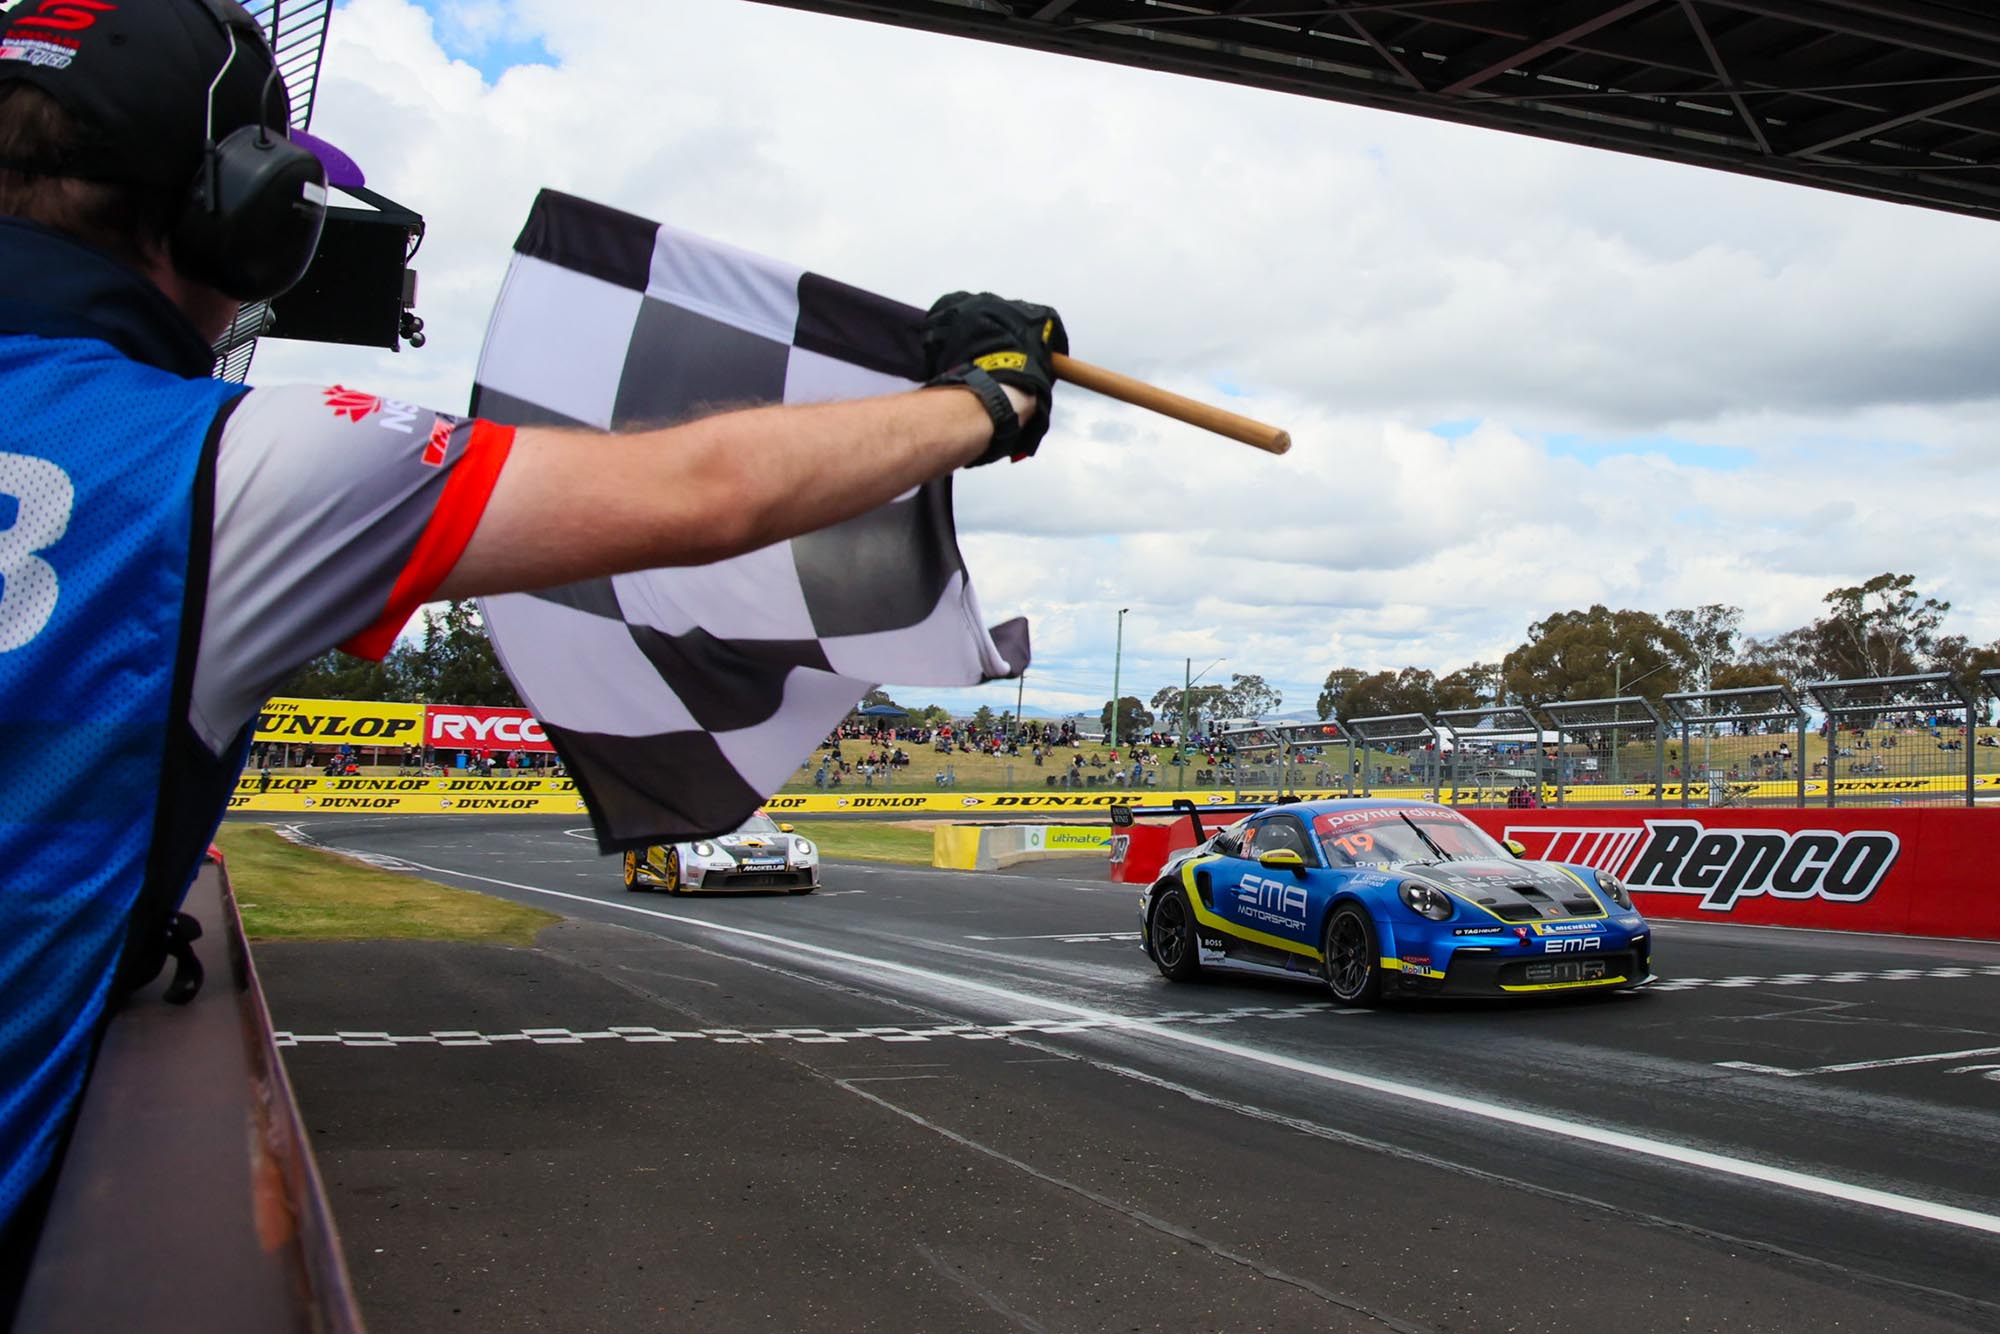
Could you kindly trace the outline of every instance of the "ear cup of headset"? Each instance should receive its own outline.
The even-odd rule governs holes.
[[[280,294],[298,282],[314,256],[325,218],[326,182],[324,166],[309,150],[260,126],[244,126],[223,137],[206,155],[170,242],[176,268],[240,301],[267,300]]]

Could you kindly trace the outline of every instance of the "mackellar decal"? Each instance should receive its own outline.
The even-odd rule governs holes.
[[[1619,874],[1633,890],[1698,895],[1704,911],[1728,912],[1737,901],[1760,897],[1854,903],[1868,899],[1881,884],[1901,853],[1898,835],[1883,830],[1781,830],[1705,826],[1693,820],[1649,819],[1640,827],[1535,825],[1509,826],[1506,836],[1523,841],[1531,858],[1582,864]]]

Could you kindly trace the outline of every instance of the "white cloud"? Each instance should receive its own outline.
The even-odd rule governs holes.
[[[508,250],[537,188],[551,185],[789,259],[918,304],[951,287],[990,288],[1059,305],[1081,356],[1210,399],[1291,428],[1298,447],[1276,459],[1069,389],[1060,396],[1057,429],[1034,462],[968,472],[958,483],[963,537],[990,614],[1029,614],[1038,646],[1032,700],[1108,696],[1117,607],[1127,606],[1123,684],[1142,696],[1221,655],[1306,705],[1330,667],[1424,665],[1440,672],[1505,653],[1540,616],[1597,601],[1656,610],[1718,600],[1743,605],[1751,633],[1779,632],[1812,617],[1825,590],[1889,569],[1909,571],[1956,605],[1950,627],[1986,640],[2000,635],[1989,598],[2000,464],[1988,427],[2000,398],[1986,363],[2000,330],[2000,230],[1980,222],[1506,135],[732,0],[452,1],[435,21],[407,0],[349,0],[335,14],[314,127],[355,153],[380,191],[425,213],[431,229],[418,265],[431,346],[401,355],[266,343],[254,378],[339,380],[460,409]],[[488,78],[445,54],[533,48],[553,58]]]

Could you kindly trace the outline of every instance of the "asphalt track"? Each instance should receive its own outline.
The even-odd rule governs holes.
[[[545,818],[322,817],[295,821],[316,842],[567,915],[534,950],[376,945],[259,947],[277,1024],[297,1036],[289,1061],[373,1328],[596,1329],[2000,1330],[2000,945],[1702,925],[1657,925],[1659,987],[1647,993],[1519,1004],[1443,1003],[1348,1012],[1309,983],[1212,973],[1193,985],[1167,984],[1136,949],[1136,894],[1078,861],[992,875],[835,863],[819,895],[681,897],[628,893],[582,829]]]

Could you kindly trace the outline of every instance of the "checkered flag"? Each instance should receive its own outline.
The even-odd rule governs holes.
[[[1019,674],[1028,665],[1028,624],[1019,618],[988,630],[958,550],[948,477],[847,522],[709,566],[655,570],[482,600],[483,616],[503,665],[574,775],[605,851],[719,834],[735,827],[798,769],[816,745],[876,683],[961,686]],[[820,276],[554,191],[543,190],[520,237],[482,350],[471,409],[497,423],[612,429],[672,424],[723,407],[845,399],[908,389],[923,378],[919,311]]]

